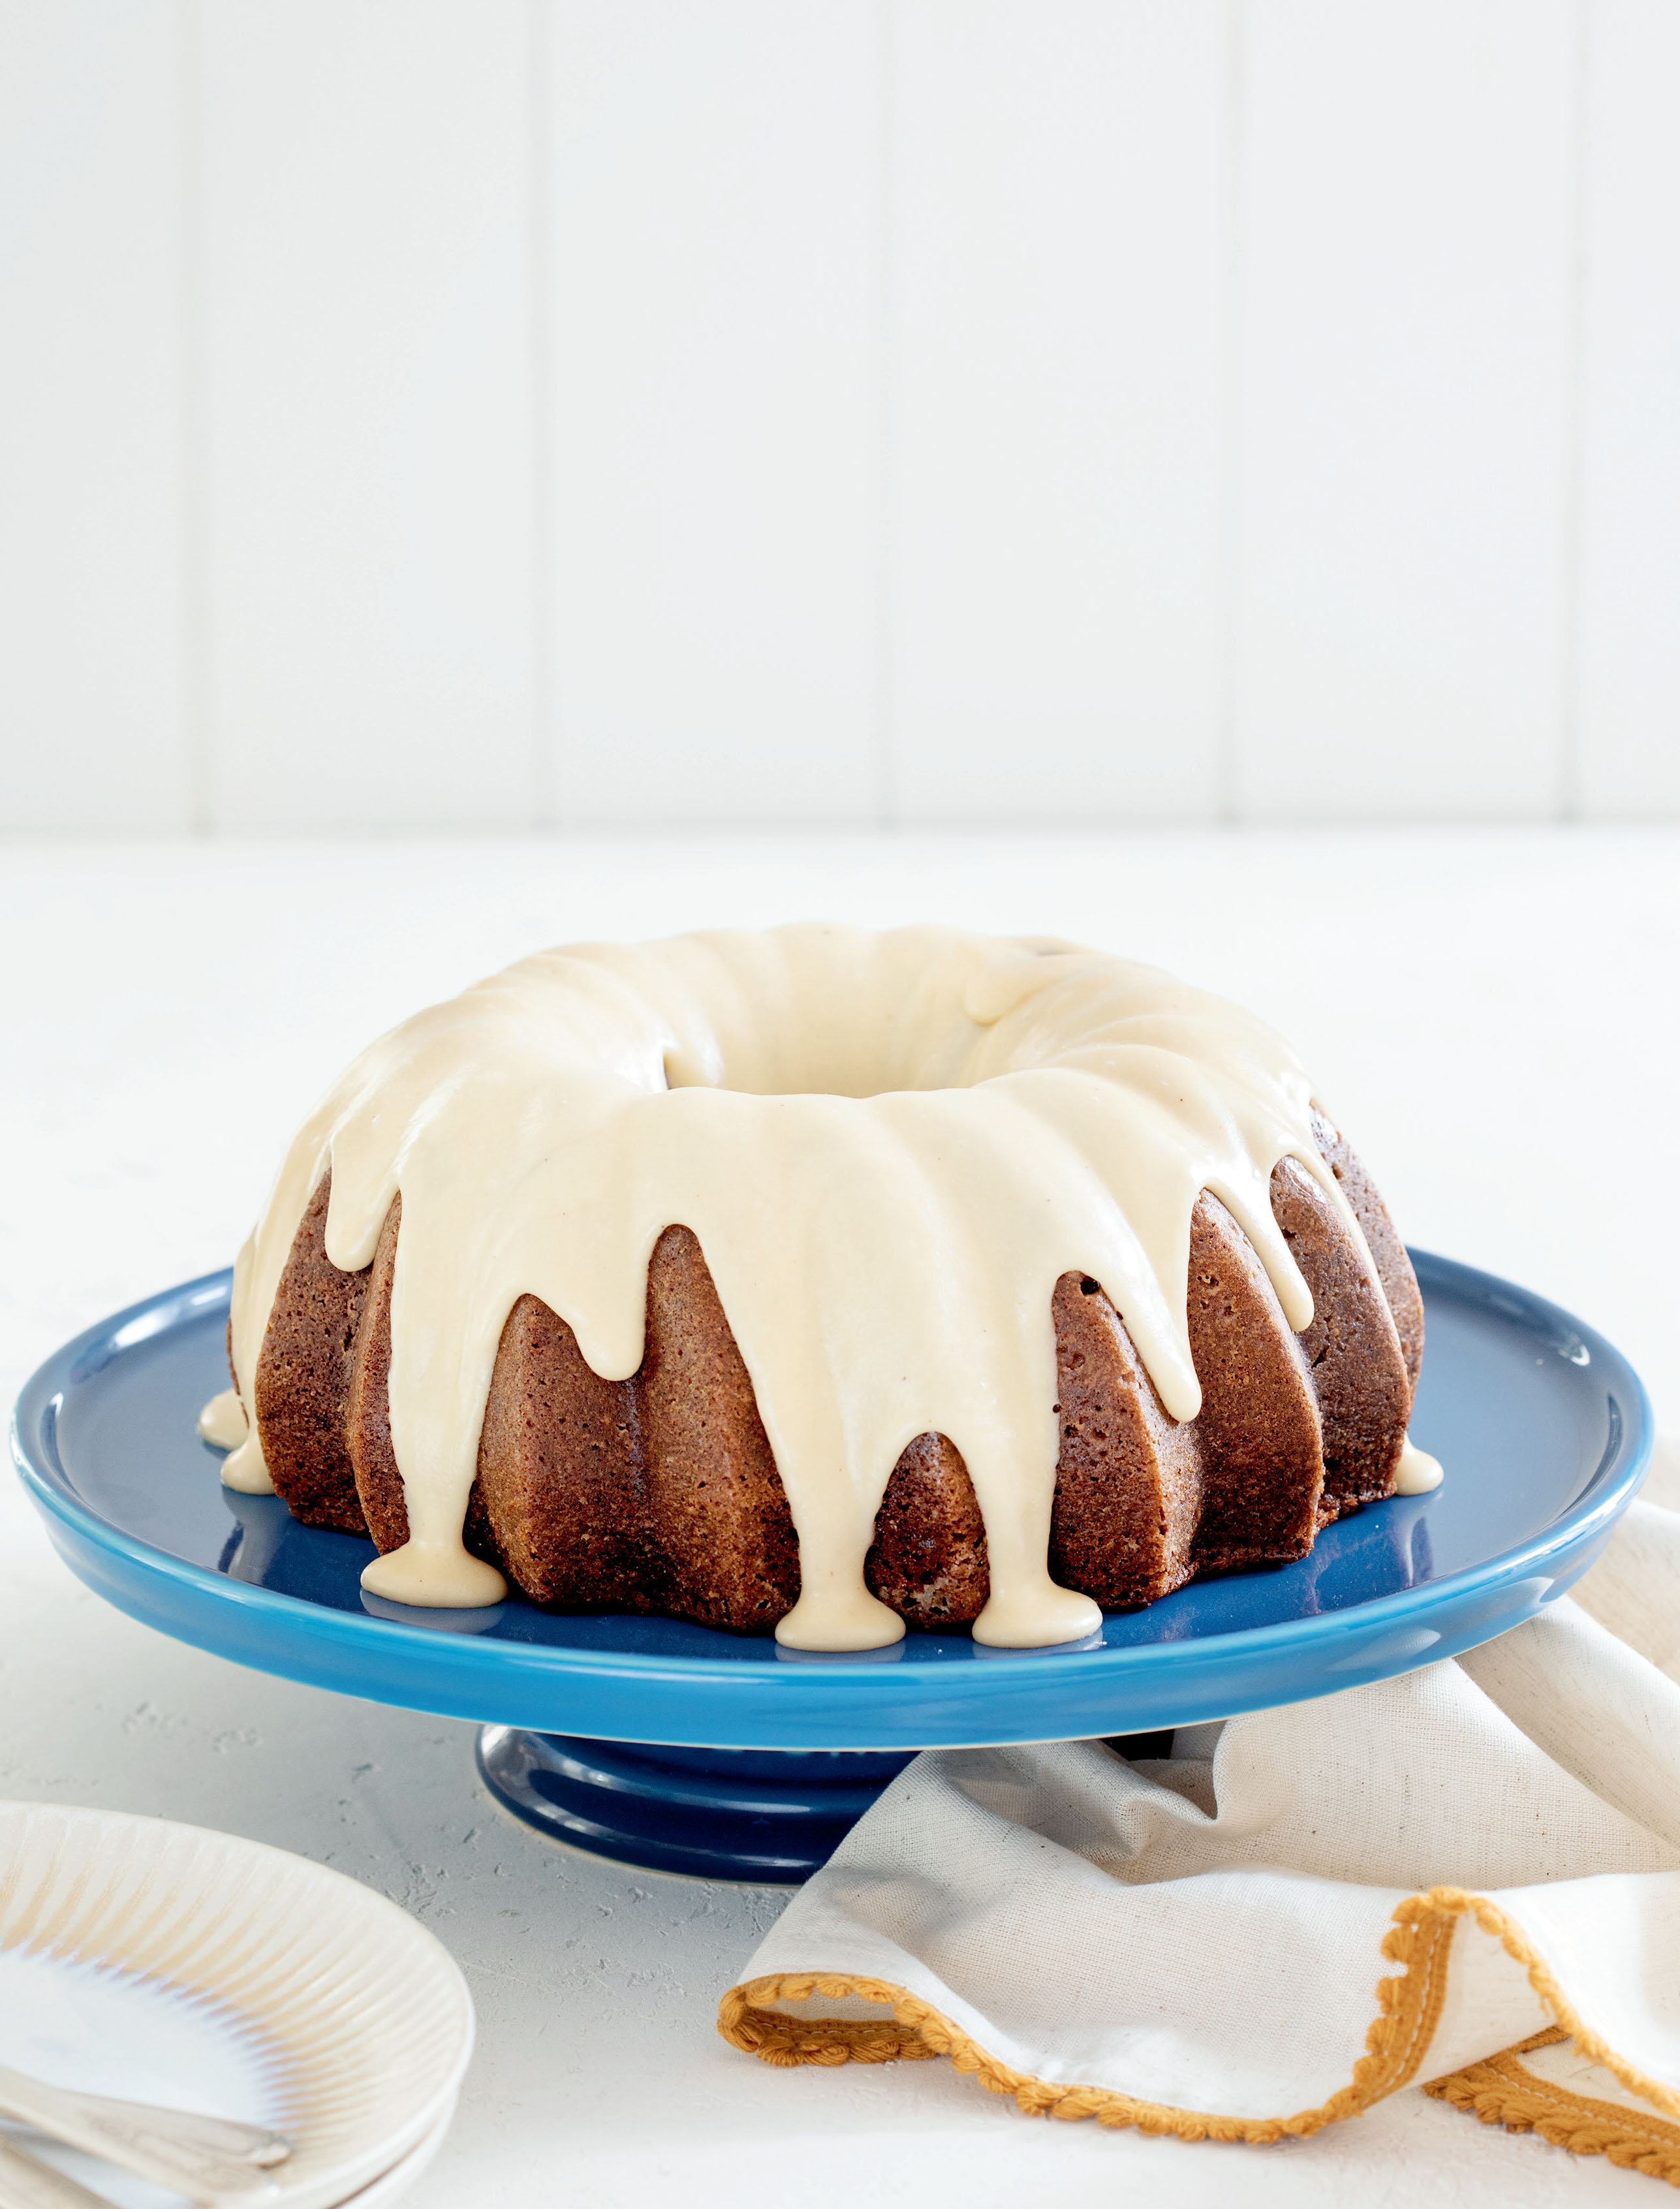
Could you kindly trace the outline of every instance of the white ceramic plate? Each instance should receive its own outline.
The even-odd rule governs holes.
[[[0,2135],[14,2139],[31,2154],[65,2172],[110,2201],[112,2209],[178,2209],[183,2197],[154,2188],[93,2158],[63,2147],[23,2128],[0,2125]],[[419,2179],[437,2157],[454,2119],[456,2104],[452,2097],[437,2123],[392,2169],[336,2206],[336,2209],[390,2209]]]
[[[340,2209],[386,2209],[406,2193],[434,2161],[454,2120],[455,2104],[453,2097],[437,2122],[392,2169],[340,2206]]]
[[[62,2085],[268,2124],[289,2135],[295,2152],[277,2170],[271,2209],[326,2209],[392,2201],[429,2162],[446,2131],[474,2037],[471,1999],[455,1964],[438,1941],[397,1906],[342,1875],[278,1850],[226,1835],[141,1817],[76,1809],[0,1803],[0,2060]],[[174,2199],[99,2166],[96,2184],[123,2209],[144,2209]]]

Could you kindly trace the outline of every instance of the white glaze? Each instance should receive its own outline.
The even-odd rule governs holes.
[[[246,1440],[250,1425],[238,1393],[229,1388],[212,1398],[200,1411],[196,1429],[202,1439],[214,1447],[232,1451]]]
[[[697,1235],[750,1377],[799,1538],[802,1594],[777,1636],[796,1648],[862,1649],[899,1639],[903,1623],[865,1590],[862,1572],[884,1484],[906,1444],[924,1431],[947,1435],[965,1460],[986,1526],[992,1592],[974,1635],[997,1646],[1039,1646],[1077,1639],[1099,1622],[1095,1604],[1051,1582],[1045,1559],[1058,1452],[1051,1291],[1064,1271],[1094,1275],[1118,1309],[1172,1418],[1200,1410],[1185,1313],[1190,1212],[1204,1187],[1222,1199],[1251,1240],[1296,1330],[1310,1323],[1312,1300],[1271,1213],[1268,1178],[1280,1157],[1298,1159],[1363,1237],[1312,1138],[1310,1085],[1288,1047],[1257,1019],[1152,969],[1063,942],[813,926],[545,952],[406,1021],[358,1057],[300,1131],[235,1274],[234,1369],[248,1403],[268,1314],[307,1199],[331,1165],[327,1255],[346,1270],[367,1266],[394,1196],[404,1200],[392,1303],[391,1435],[404,1481],[412,1538],[364,1574],[370,1591],[411,1604],[485,1604],[505,1592],[498,1574],[464,1551],[460,1538],[497,1342],[512,1303],[529,1291],[567,1321],[596,1373],[622,1380],[641,1363],[648,1257],[667,1225]],[[244,1490],[268,1484],[255,1432],[227,1460],[223,1477]]]
[[[225,1460],[220,1472],[223,1484],[243,1494],[273,1494],[273,1484],[256,1430],[250,1427],[242,1442]]]
[[[1395,1493],[1403,1496],[1430,1492],[1441,1484],[1444,1477],[1443,1469],[1437,1460],[1414,1446],[1407,1435],[1395,1477]]]

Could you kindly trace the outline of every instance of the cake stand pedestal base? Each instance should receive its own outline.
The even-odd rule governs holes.
[[[731,1750],[612,1743],[488,1724],[479,1731],[476,1761],[487,1787],[506,1809],[551,1839],[635,1866],[695,1876],[762,1883],[799,1884],[817,1869],[917,1751]],[[1169,1755],[1173,1735],[1167,1731],[1111,1737],[1111,1745],[1132,1758]]]
[[[818,1868],[916,1752],[730,1750],[622,1743],[490,1725],[479,1735],[478,1764],[487,1786],[504,1807],[552,1839],[636,1866],[695,1876],[779,1884],[799,1884]]]

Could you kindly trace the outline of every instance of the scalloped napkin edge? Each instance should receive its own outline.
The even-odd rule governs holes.
[[[1171,1759],[1129,1762],[1100,1742],[926,1753],[905,1772],[792,1901],[720,2005],[720,2030],[732,2043],[778,2066],[942,2056],[1028,2111],[1200,2140],[1268,2141],[1312,2134],[1412,2086],[1481,2118],[1680,2184],[1680,1448],[1666,1443],[1601,1560],[1567,1598],[1493,1644],[1393,1680],[1178,1734]]]

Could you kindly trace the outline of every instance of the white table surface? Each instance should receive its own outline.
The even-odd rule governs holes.
[[[1629,1352],[1669,1424],[1680,1417],[1680,1183],[1670,1170],[1680,1110],[1680,834],[1552,831],[695,839],[203,845],[0,844],[0,1382],[8,1398],[58,1340],[126,1300],[231,1260],[296,1122],[349,1055],[402,1014],[544,942],[820,915],[880,924],[924,918],[1080,937],[1153,960],[1253,1005],[1291,1036],[1376,1172],[1407,1238],[1511,1275],[1579,1311]],[[1181,2203],[1636,2202],[1653,2182],[1485,2128],[1413,2091],[1313,2140],[1268,2150],[1196,2146],[1026,2118],[939,2063],[776,2072],[728,2049],[714,2031],[715,2005],[783,1903],[781,1893],[628,1872],[547,1843],[498,1811],[473,1777],[471,1728],[269,1679],[166,1640],[101,1604],[59,1565],[21,1494],[0,1485],[0,1795],[146,1811],[256,1836],[331,1864],[399,1899],[452,1947],[473,1985],[482,2039],[455,2128],[415,2206],[679,2204],[732,2209],[748,2199],[1015,2204],[1043,2187],[1072,2209],[1165,2185]]]

